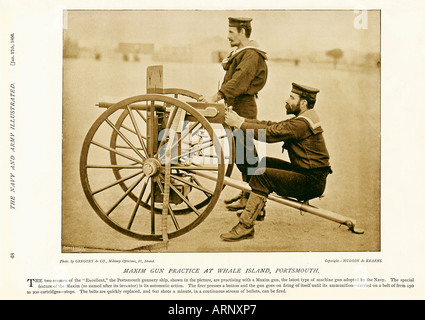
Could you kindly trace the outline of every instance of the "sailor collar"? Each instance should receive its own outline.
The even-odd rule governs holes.
[[[224,60],[223,58],[222,64],[224,65],[228,63],[231,60],[238,54],[243,51],[248,49],[252,49],[255,50],[264,56],[267,53],[257,47],[253,46],[246,46],[244,47],[239,49],[235,48]]]
[[[314,109],[309,109],[298,116],[294,119],[305,119],[310,128],[313,132],[315,134],[323,131],[321,127],[321,123],[319,117]]]

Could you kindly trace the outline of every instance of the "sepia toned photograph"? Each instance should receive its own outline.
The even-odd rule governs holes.
[[[62,67],[62,154],[61,253],[133,252],[208,253],[249,252],[381,252],[381,79],[381,10],[346,10],[63,10]]]
[[[282,311],[280,300],[424,299],[423,253],[424,171],[423,125],[421,91],[425,82],[423,71],[424,5],[421,1],[333,1],[217,1],[213,3],[186,1],[54,1],[1,1],[2,112],[1,261],[0,295],[3,299],[50,300],[142,300],[160,316],[183,315],[199,317],[226,314],[258,317],[266,310]]]

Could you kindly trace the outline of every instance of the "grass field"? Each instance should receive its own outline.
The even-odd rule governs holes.
[[[316,109],[320,116],[328,149],[330,153],[333,172],[329,177],[324,199],[314,199],[311,204],[353,218],[366,232],[362,235],[352,234],[338,224],[306,213],[302,215],[296,210],[268,201],[265,222],[257,223],[255,239],[233,243],[227,243],[220,240],[219,235],[232,227],[237,221],[235,214],[226,212],[222,200],[218,202],[213,211],[202,224],[182,236],[171,240],[167,252],[198,252],[273,251],[277,252],[334,251],[379,251],[381,247],[380,176],[381,163],[380,144],[380,70],[350,68],[342,66],[336,69],[324,66],[282,64],[270,62],[268,83],[260,93],[258,101],[259,119],[277,120],[286,118],[284,103],[294,81],[320,88]],[[107,226],[93,211],[84,195],[79,178],[79,159],[83,140],[91,125],[102,112],[95,104],[104,96],[124,98],[145,93],[146,69],[148,65],[162,64],[164,68],[164,87],[177,87],[204,94],[214,93],[223,77],[224,73],[219,64],[157,63],[148,59],[137,62],[126,62],[114,60],[64,59],[63,75],[63,186],[62,245],[65,252],[127,250],[149,244],[125,236]],[[281,152],[281,143],[268,145],[265,151],[269,156],[286,157]],[[222,193],[222,198],[240,192],[227,186]],[[239,172],[235,169],[232,177],[239,179]]]

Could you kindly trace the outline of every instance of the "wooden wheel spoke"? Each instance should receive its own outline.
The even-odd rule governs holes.
[[[132,149],[131,147],[122,145],[116,145],[115,148],[118,149]],[[143,148],[136,148],[139,150],[143,150]]]
[[[134,127],[136,131],[137,136],[142,147],[146,155],[147,153],[148,155],[147,149],[143,140],[143,138],[140,131],[136,121],[133,114],[132,110],[128,104],[126,107],[131,120]]]
[[[115,149],[114,149],[102,144],[95,141],[91,141],[91,143],[99,147],[109,151],[117,154],[128,159],[141,164],[141,163],[144,163],[138,159],[137,159]]]
[[[213,195],[214,193],[214,191],[209,190],[200,185],[198,181],[197,180],[197,184],[193,183],[182,178],[176,175],[171,174],[171,177],[190,186],[202,191],[208,196]]]
[[[192,176],[193,181],[198,185],[198,188],[202,188],[200,187],[202,186],[198,179],[194,176]],[[208,198],[209,197],[212,195],[209,196],[209,195],[205,193],[205,190],[204,192]],[[196,175],[196,172],[192,171],[192,173]]]
[[[171,150],[175,148],[182,140],[186,138],[189,133],[196,127],[200,124],[199,120],[191,125],[187,131],[185,130],[184,134],[182,134],[180,138],[175,142],[173,144],[171,147]],[[158,159],[161,160],[164,158],[165,154],[164,152]],[[161,149],[158,149],[158,153],[159,151]]]
[[[178,229],[179,231],[180,227],[177,220],[173,210],[171,207],[171,206],[169,203],[167,204],[169,213],[173,223],[177,231]],[[164,186],[162,185],[163,181],[157,181],[159,182],[158,185],[160,188],[162,193],[164,193]]]
[[[171,161],[176,160],[179,158],[185,157],[185,156],[193,154],[211,147],[212,145],[213,147],[213,141],[206,141],[200,144],[196,147],[192,149],[192,148],[188,151],[172,158],[170,159]],[[207,145],[203,145],[207,143],[209,144]]]
[[[172,163],[171,169],[186,170],[192,170],[211,171],[218,171],[218,167],[216,166],[206,166],[188,165],[173,165]]]
[[[144,117],[140,110],[136,109],[136,111],[138,114],[144,121],[146,124],[147,120],[145,116]]]
[[[174,120],[177,113],[178,107],[175,106],[168,120],[166,127],[163,131],[164,134],[157,149],[159,153],[160,148],[161,149],[165,142],[168,136],[168,132]]]
[[[143,166],[141,165],[138,166],[134,165],[98,165],[90,164],[85,166],[88,168],[107,169],[143,169]]]
[[[134,130],[123,124],[121,124],[121,127],[134,134],[137,135],[137,132]],[[140,136],[145,140],[147,139],[146,136],[145,136],[141,134]],[[140,149],[142,148],[137,148]]]
[[[147,181],[146,180],[144,184],[142,187],[141,191],[137,200],[131,216],[129,222],[127,226],[127,229],[130,230],[137,212],[140,205],[141,201],[142,198],[147,185]]]
[[[196,208],[189,200],[189,199],[182,194],[172,183],[170,186],[177,195],[190,207],[197,216],[200,216],[200,212]]]
[[[127,130],[128,131],[136,135],[137,135],[137,132],[134,130],[123,124],[121,124],[120,127]]]
[[[97,190],[93,192],[92,191],[92,195],[94,195],[98,193],[106,190],[110,188],[128,180],[142,173],[144,171],[140,171],[131,175],[118,180],[108,185]]]
[[[119,205],[140,182],[144,179],[145,175],[146,174],[142,174],[142,177],[135,182],[133,183],[123,195],[106,213],[107,216],[109,216],[112,211]]]
[[[137,155],[143,159],[147,158],[141,154],[138,150],[125,136],[107,117],[105,120],[111,127],[114,131],[118,133],[118,134],[133,150]]]
[[[155,207],[155,202],[154,187],[155,183],[154,179],[151,178],[151,190],[149,199],[151,202],[151,234],[155,234],[155,210],[154,205]]]
[[[155,101],[151,99],[150,104],[148,102],[150,101],[146,101],[146,115],[147,121],[146,119],[147,128],[146,128],[148,140],[149,140],[152,142],[148,144],[148,157],[150,157],[153,155],[154,151],[153,139],[154,135],[154,127],[155,123],[154,119],[155,111]]]

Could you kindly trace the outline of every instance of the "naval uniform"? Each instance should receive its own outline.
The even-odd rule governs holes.
[[[257,119],[257,114],[256,95],[264,86],[267,80],[267,65],[265,60],[267,60],[266,53],[257,48],[251,46],[247,46],[239,50],[234,51],[222,63],[223,67],[226,71],[223,82],[219,91],[222,95],[227,105],[232,106],[234,111],[239,115],[245,118],[252,119]]]
[[[226,241],[236,241],[254,237],[254,224],[257,219],[264,208],[267,196],[273,192],[284,197],[295,198],[300,201],[305,201],[321,195],[325,190],[327,175],[332,172],[329,160],[329,154],[327,150],[319,117],[313,108],[316,101],[316,96],[319,90],[314,88],[293,83],[292,92],[297,94],[300,98],[307,101],[308,109],[295,117],[290,119],[278,122],[247,119],[240,125],[241,130],[247,133],[251,132],[257,140],[265,141],[269,143],[284,142],[283,149],[288,151],[290,162],[276,158],[266,157],[261,160],[260,165],[251,177],[249,184],[252,190],[245,207],[239,218],[238,224],[230,231],[219,236]]]
[[[330,159],[323,135],[323,131],[318,115],[314,109],[309,109],[298,116],[287,120],[277,122],[246,119],[240,128],[243,130],[251,129],[256,139],[261,138],[261,133],[258,129],[264,129],[266,142],[271,143],[283,141],[283,150],[287,150],[289,156],[290,162],[280,159],[268,157],[263,158],[260,163],[258,168],[250,179],[249,183],[253,191],[263,195],[267,195],[274,192],[282,196],[295,198],[301,201],[308,200],[322,195],[325,189],[327,175],[332,172],[329,160]]]
[[[256,98],[257,94],[265,85],[267,77],[266,53],[254,47],[245,47],[232,53],[228,58],[223,61],[223,67],[226,71],[222,85],[219,91],[223,97],[228,106],[232,106],[234,111],[239,115],[248,119],[257,119],[257,109]],[[235,143],[244,147],[238,149],[242,154],[242,159],[236,163],[244,181],[249,182],[250,176],[248,173],[248,168],[258,166],[258,155],[253,141],[244,136],[242,132],[235,131],[234,134]]]
[[[227,58],[223,60],[222,65],[225,71],[226,71],[223,82],[219,91],[228,106],[233,106],[233,110],[239,115],[245,118],[252,119],[257,119],[257,108],[255,100],[257,94],[265,85],[268,71],[266,62],[267,58],[266,53],[258,48],[254,41],[250,41],[248,45],[242,48],[233,50]],[[241,18],[229,17],[229,27],[241,28],[251,29],[251,24],[252,18]]]

